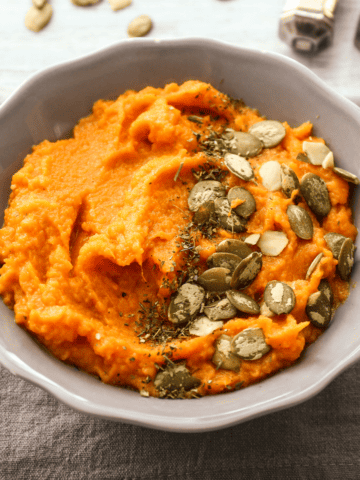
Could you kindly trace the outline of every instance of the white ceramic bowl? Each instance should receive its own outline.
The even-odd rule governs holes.
[[[88,56],[47,69],[33,76],[12,95],[0,108],[0,146],[1,186],[0,207],[2,212],[6,207],[12,174],[22,165],[23,159],[33,145],[45,139],[56,140],[65,136],[80,118],[88,114],[94,101],[100,98],[115,98],[129,88],[139,90],[148,85],[159,87],[173,81],[180,83],[189,79],[198,79],[206,82],[235,98],[241,98],[248,104],[270,118],[288,122],[292,127],[308,120],[313,121],[315,133],[325,138],[333,151],[338,165],[360,176],[358,157],[360,150],[360,109],[336,93],[309,70],[292,60],[273,53],[244,49],[229,44],[202,39],[162,40],[135,39],[122,42]],[[236,424],[255,417],[300,403],[318,393],[336,376],[360,358],[360,323],[358,319],[360,308],[360,296],[353,290],[346,303],[338,309],[333,322],[317,342],[310,346],[300,362],[264,381],[237,392],[191,400],[172,400],[141,397],[138,393],[104,384],[88,375],[62,363],[51,356],[24,331],[15,324],[13,312],[0,302],[0,362],[13,373],[45,389],[59,399],[77,410],[101,417],[164,430],[188,432],[213,430]],[[358,252],[352,278],[354,282],[359,282]],[[359,225],[360,208],[356,209],[355,223]],[[354,198],[355,210],[358,202],[358,192]]]

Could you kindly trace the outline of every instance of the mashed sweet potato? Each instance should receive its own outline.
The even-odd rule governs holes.
[[[105,382],[139,390],[143,395],[192,397],[229,391],[258,381],[295,362],[307,344],[316,340],[323,330],[313,325],[306,314],[308,297],[317,291],[321,278],[328,278],[334,295],[334,307],[345,300],[349,292],[348,281],[341,279],[335,270],[338,263],[324,239],[326,232],[336,232],[354,240],[357,233],[348,204],[349,184],[331,170],[297,160],[304,140],[321,141],[312,136],[312,125],[308,122],[293,129],[285,123],[286,136],[277,147],[263,149],[257,156],[248,159],[254,171],[255,181],[244,181],[226,169],[221,155],[216,154],[216,138],[227,129],[247,132],[250,127],[262,119],[257,112],[219,92],[210,85],[197,81],[189,81],[180,86],[173,83],[161,88],[148,87],[139,92],[127,91],[115,101],[96,101],[91,115],[81,120],[74,129],[72,138],[55,142],[43,141],[25,158],[23,167],[13,176],[9,203],[0,237],[0,258],[2,262],[0,292],[6,304],[15,310],[15,322],[28,330],[58,358],[98,376]],[[190,335],[186,325],[173,325],[167,316],[169,301],[191,274],[194,280],[207,268],[206,261],[221,240],[265,233],[269,230],[285,232],[289,241],[285,249],[277,256],[263,255],[261,271],[244,292],[260,303],[267,283],[274,279],[290,284],[297,298],[292,313],[271,316],[240,313],[210,334],[203,336]],[[199,178],[220,178],[226,187],[244,186],[256,199],[256,210],[248,220],[245,233],[234,233],[219,227],[206,236],[191,226],[193,215],[188,206],[189,193]],[[327,183],[332,211],[320,221],[301,199],[299,204],[308,211],[314,226],[312,240],[299,239],[291,228],[285,211],[295,197],[288,198],[280,191],[270,191],[262,185],[259,169],[265,162],[274,161],[290,166],[300,180],[307,173],[315,173]],[[242,360],[239,372],[220,368],[212,362],[217,338],[225,334],[232,338],[249,327],[261,328],[271,351],[257,360]],[[159,390],[154,382],[156,376],[164,367],[183,363],[197,382],[191,389]],[[307,268],[321,251],[324,257],[310,278],[305,279]],[[189,256],[190,243],[199,255]],[[259,252],[256,243],[251,249]]]

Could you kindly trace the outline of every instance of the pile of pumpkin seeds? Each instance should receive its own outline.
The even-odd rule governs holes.
[[[248,237],[227,239],[220,242],[216,247],[216,252],[207,259],[207,269],[199,275],[189,275],[173,295],[168,310],[168,320],[178,327],[184,325],[190,335],[205,336],[224,326],[224,322],[234,317],[263,314],[269,317],[291,313],[296,303],[296,295],[291,286],[284,282],[273,280],[267,284],[262,299],[252,298],[243,292],[256,278],[261,270],[263,255],[278,256],[289,242],[286,233],[279,231],[266,231],[262,235],[254,234]],[[245,182],[254,181],[254,172],[248,159],[257,155],[265,148],[271,148],[279,144],[285,136],[286,130],[280,122],[264,120],[254,125],[246,132],[235,132],[228,128],[222,137],[211,131],[208,138],[201,143],[210,159],[210,164],[201,167],[200,172],[193,172],[198,181],[190,192],[188,199],[189,210],[193,212],[192,227],[197,227],[200,232],[216,232],[218,227],[235,234],[246,232],[246,223],[256,209],[256,200],[245,187],[234,187],[227,191],[223,181],[227,174],[226,169]],[[319,176],[312,173],[305,174],[300,182],[294,171],[285,164],[272,161],[264,163],[260,171],[260,181],[270,192],[279,190],[295,202],[286,209],[290,227],[301,240],[312,240],[314,227],[311,217],[306,209],[298,205],[302,196],[310,210],[320,222],[329,214],[331,205],[326,182]],[[263,330],[257,327],[245,329],[234,337],[223,334],[215,341],[215,351],[212,360],[217,369],[239,371],[243,360],[254,362],[270,352]],[[177,374],[178,364],[171,362],[156,376],[155,385],[163,396],[172,396],[181,387],[182,394],[196,391],[197,382],[183,362],[181,366],[181,375]],[[322,329],[328,326],[333,314],[333,293],[329,282],[324,277],[318,287],[318,291],[309,296],[306,307],[306,314],[313,325]],[[348,281],[354,261],[355,247],[351,239],[335,232],[330,232],[324,236],[327,246],[338,261],[337,272],[342,280]],[[332,153],[323,143],[304,142],[303,153],[296,159],[331,169],[346,181],[358,184],[359,180],[351,173],[335,167]],[[305,278],[309,279],[320,264],[323,256],[321,251],[309,265]],[[224,157],[225,171],[215,160]],[[211,176],[212,169],[216,170],[216,175]],[[197,117],[190,121],[201,122]]]
[[[53,7],[45,0],[32,0],[32,4],[25,16],[25,27],[32,31],[38,32],[44,28],[49,22],[53,13]],[[147,15],[140,15],[131,21],[128,26],[127,31],[128,37],[139,37],[144,36],[152,29],[152,19]],[[131,5],[132,0],[108,0],[111,8],[114,12],[125,8]],[[99,2],[99,0],[70,0],[74,5],[82,7],[93,5]]]

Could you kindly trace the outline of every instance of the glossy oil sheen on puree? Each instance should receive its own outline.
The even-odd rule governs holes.
[[[139,92],[127,91],[115,101],[96,101],[91,114],[75,126],[72,138],[55,142],[43,141],[25,159],[23,167],[13,176],[9,203],[0,237],[1,270],[0,292],[7,305],[14,309],[16,322],[27,329],[58,358],[98,376],[103,382],[138,389],[144,396],[193,397],[229,391],[254,383],[295,362],[308,343],[314,342],[324,329],[311,322],[306,309],[311,295],[317,293],[321,279],[328,279],[334,298],[332,310],[349,295],[349,285],[346,276],[342,279],[337,270],[338,260],[324,237],[331,231],[349,238],[350,250],[357,233],[348,204],[349,183],[331,169],[304,161],[304,142],[325,144],[323,140],[313,137],[310,122],[293,128],[284,122],[286,136],[274,147],[262,147],[259,153],[246,158],[255,176],[248,181],[231,172],[224,161],[224,145],[230,144],[234,131],[248,132],[254,124],[264,120],[257,112],[219,92],[210,85],[197,81],[189,81],[180,86],[172,83],[162,89],[148,87]],[[229,298],[226,292],[206,293],[201,308],[189,321],[177,323],[168,319],[169,303],[178,297],[181,284],[199,285],[198,280],[209,267],[206,261],[216,250],[218,244],[225,239],[245,239],[251,235],[254,241],[248,245],[254,258],[261,259],[261,269],[249,285],[230,290],[247,295],[263,308],[256,314],[239,311],[232,318],[221,321],[213,332],[199,337],[191,326],[200,317],[204,317],[204,305]],[[245,187],[255,199],[256,209],[244,222],[243,232],[237,233],[215,222],[206,226],[192,222],[195,212],[189,210],[188,195],[199,180],[219,180],[227,191],[234,186]],[[300,181],[307,174],[314,174],[325,182],[331,205],[330,213],[320,218],[311,210],[297,188],[287,197],[279,186],[272,190],[274,162],[290,167]],[[313,233],[310,239],[300,238],[291,227],[287,213],[289,205],[301,206],[311,218]],[[263,301],[265,287],[274,280],[272,296],[278,301],[288,284],[296,300],[289,313],[275,314]],[[276,232],[286,243],[280,253],[266,254],[259,248],[265,232]],[[251,342],[263,342],[254,358],[237,356],[246,328]],[[220,338],[225,340],[225,354],[235,356],[239,367],[231,368],[214,357]],[[320,261],[312,273],[307,275],[310,264],[322,252]],[[266,169],[270,169],[270,186],[264,187]],[[233,210],[244,201],[240,200],[231,203]],[[173,384],[171,379],[179,375],[180,382]],[[238,344],[230,346],[236,335]]]

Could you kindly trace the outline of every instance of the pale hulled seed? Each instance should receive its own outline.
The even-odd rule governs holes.
[[[45,5],[47,2],[47,0],[32,0],[32,2],[33,6],[37,8],[38,9],[42,9]]]
[[[260,239],[257,244],[263,254],[269,256],[277,256],[284,250],[287,245],[289,241],[287,236],[284,232],[280,231],[269,231],[271,230],[265,232],[261,235]]]
[[[255,136],[245,132],[234,132],[235,143],[235,147],[233,150],[233,152],[243,157],[253,157],[259,154],[263,148],[263,144],[261,140]]]
[[[238,291],[234,290],[230,290],[226,292],[226,296],[233,306],[240,311],[244,313],[253,314],[260,314],[260,307],[256,301],[250,296]]]
[[[306,313],[310,320],[312,324],[318,327],[323,328],[327,327],[330,322],[332,313],[330,301],[328,299],[325,294],[320,291],[317,291],[309,296],[306,307]]]
[[[233,272],[242,259],[236,255],[230,253],[222,252],[216,252],[209,256],[207,260],[207,264],[209,268],[220,267],[226,268]]]
[[[198,278],[198,282],[206,291],[213,292],[222,293],[229,289],[230,289],[231,271],[228,269],[220,267],[216,267],[204,271]]]
[[[251,360],[251,361],[260,359],[263,356],[270,351],[271,347],[266,343],[266,339],[263,330],[260,328],[247,328],[234,337],[231,343],[231,348],[233,353],[237,355],[241,358],[245,360]]]
[[[341,248],[343,244],[347,237],[341,234],[334,232],[330,232],[325,235],[324,234],[324,238],[335,259],[338,259],[340,254]]]
[[[241,362],[240,358],[231,351],[231,345],[232,337],[226,335],[222,335],[215,341],[215,352],[212,358],[212,361],[217,368],[218,369],[222,369],[229,370],[237,372],[240,370]]]
[[[324,217],[328,215],[331,209],[331,205],[328,190],[326,184],[323,179],[316,175],[312,173],[306,173],[302,178],[300,188],[301,192],[309,207],[315,214],[320,217]]]
[[[316,269],[317,267],[320,263],[323,256],[323,253],[321,252],[316,256],[310,265],[307,271],[305,278],[307,280],[309,279]]]
[[[264,300],[269,309],[277,315],[290,313],[294,307],[296,302],[295,294],[293,290],[290,286],[283,282],[273,280],[268,283],[265,289],[264,294]]]
[[[204,312],[207,317],[212,321],[223,320],[227,320],[235,317],[237,313],[237,308],[230,302],[228,298],[225,298],[218,301],[212,303],[204,307]]]
[[[230,204],[233,209],[236,213],[238,215],[244,218],[248,218],[255,212],[256,208],[256,202],[254,196],[246,189],[242,187],[234,187],[229,190],[227,197]]]
[[[235,290],[243,289],[250,285],[255,279],[262,267],[262,254],[258,252],[253,252],[242,260],[237,267],[234,272],[231,279],[231,288]]]
[[[334,157],[333,152],[330,151],[325,158],[322,163],[322,167],[326,169],[333,169],[335,165],[334,161]]]
[[[215,209],[215,213],[217,220],[222,228],[229,231],[238,233],[246,231],[246,225],[247,221],[243,218],[238,216],[231,208],[229,202],[226,198],[218,198],[214,200]]]
[[[252,249],[241,240],[237,239],[227,239],[220,242],[216,247],[216,252],[222,252],[231,253],[243,259],[252,253]]]
[[[254,177],[254,173],[250,164],[246,158],[240,156],[235,154],[227,153],[224,158],[225,164],[230,171],[235,175],[241,179],[245,181],[250,181]]]
[[[190,211],[194,212],[198,210],[201,205],[220,197],[225,197],[226,193],[225,187],[219,182],[214,180],[199,181],[192,189],[189,195],[188,200],[188,204]]]
[[[132,20],[128,26],[127,31],[129,37],[140,37],[144,36],[151,30],[152,26],[152,22],[151,18],[147,15],[141,15]]]
[[[86,6],[95,4],[100,0],[71,0],[71,1],[74,5],[81,6]]]
[[[250,245],[256,245],[258,242],[260,238],[260,234],[250,234],[244,241],[244,242]]]
[[[275,161],[265,162],[259,169],[259,173],[261,177],[263,185],[267,190],[272,191],[276,191],[280,189],[282,184],[281,177],[281,168],[279,162]]]
[[[114,11],[120,10],[127,7],[128,6],[132,3],[132,0],[108,0],[111,8]]]
[[[164,370],[159,372],[156,376],[154,380],[154,385],[156,389],[175,390],[182,389],[186,390],[190,390],[199,386],[201,382],[197,378],[192,376],[190,372],[187,368],[185,364],[175,364],[173,365],[168,365]]]
[[[302,239],[309,240],[313,237],[313,223],[309,214],[305,209],[299,206],[295,205],[289,205],[287,209],[287,214],[290,225],[292,229],[298,237]]]
[[[343,169],[336,167],[333,169],[335,173],[348,182],[358,185],[360,182],[359,178],[355,175]]]
[[[286,197],[290,198],[294,190],[300,190],[300,183],[296,174],[293,169],[291,169],[288,165],[284,164],[281,164],[281,188],[283,192]]]
[[[41,9],[37,8],[33,4],[30,8],[26,14],[25,19],[25,27],[32,31],[38,32],[47,25],[50,20],[52,16],[53,11],[52,7],[49,3],[45,3],[45,4]]]
[[[281,143],[284,138],[286,134],[286,130],[284,126],[280,122],[272,120],[266,120],[253,124],[249,129],[249,133],[250,133],[260,139],[266,148],[271,148],[276,146]]]
[[[350,238],[346,238],[342,245],[339,256],[338,261],[337,269],[341,279],[345,281],[348,281],[354,262],[354,258],[355,246]]]
[[[325,145],[323,143],[315,142],[303,141],[303,149],[309,160],[311,164],[316,165],[321,165],[329,153],[331,152],[329,148]]]
[[[181,324],[186,323],[195,317],[199,312],[205,297],[205,292],[203,288],[198,285],[189,283],[184,283],[178,290],[175,297],[171,300],[168,311],[168,317],[171,322],[175,324]]]
[[[221,328],[225,324],[221,321],[213,321],[206,316],[202,316],[195,319],[189,328],[189,334],[201,337],[209,335],[219,328]]]

